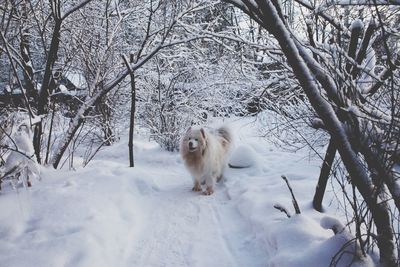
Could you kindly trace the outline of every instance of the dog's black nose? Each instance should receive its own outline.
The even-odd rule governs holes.
[[[189,148],[193,148],[193,142],[189,142],[188,145],[189,143]]]

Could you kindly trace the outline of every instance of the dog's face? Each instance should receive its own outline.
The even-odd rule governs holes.
[[[193,129],[190,127],[187,131],[183,140],[183,141],[182,145],[186,147],[185,148],[189,153],[195,152],[199,150],[203,151],[206,145],[206,136],[205,132],[203,128],[199,129]]]

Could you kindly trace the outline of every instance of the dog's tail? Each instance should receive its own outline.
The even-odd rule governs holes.
[[[222,137],[230,144],[233,142],[233,137],[230,129],[226,126],[223,126],[217,129],[218,134]]]

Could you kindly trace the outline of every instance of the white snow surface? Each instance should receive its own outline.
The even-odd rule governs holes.
[[[5,185],[0,195],[0,258],[1,266],[155,266],[223,266],[329,266],[332,258],[347,240],[347,235],[334,235],[328,224],[339,223],[340,219],[334,219],[334,209],[328,206],[332,199],[328,191],[324,202],[330,217],[322,220],[327,214],[318,213],[310,207],[319,171],[320,160],[310,160],[305,152],[294,154],[277,150],[263,138],[258,138],[255,124],[248,121],[234,120],[231,126],[235,131],[237,147],[248,146],[257,154],[257,165],[244,169],[227,169],[222,183],[218,184],[213,195],[207,196],[191,191],[192,181],[178,153],[171,153],[161,150],[158,145],[139,136],[135,137],[135,168],[128,168],[127,138],[122,138],[120,142],[104,150],[86,167],[74,171],[42,169],[42,181],[34,181],[31,188],[20,188],[16,191]],[[290,195],[285,183],[281,178],[282,173],[287,176],[293,189],[302,213],[288,218],[272,206],[277,203],[289,209],[290,213],[294,214]],[[338,266],[347,266],[352,259],[348,252],[341,259]],[[368,258],[358,266],[373,266]]]

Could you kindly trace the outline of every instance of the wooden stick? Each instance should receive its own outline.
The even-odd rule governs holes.
[[[282,178],[286,183],[288,187],[292,197],[292,201],[296,214],[300,214],[301,213],[300,210],[299,206],[295,197],[292,189],[290,185],[286,176],[284,175],[281,176]]]

